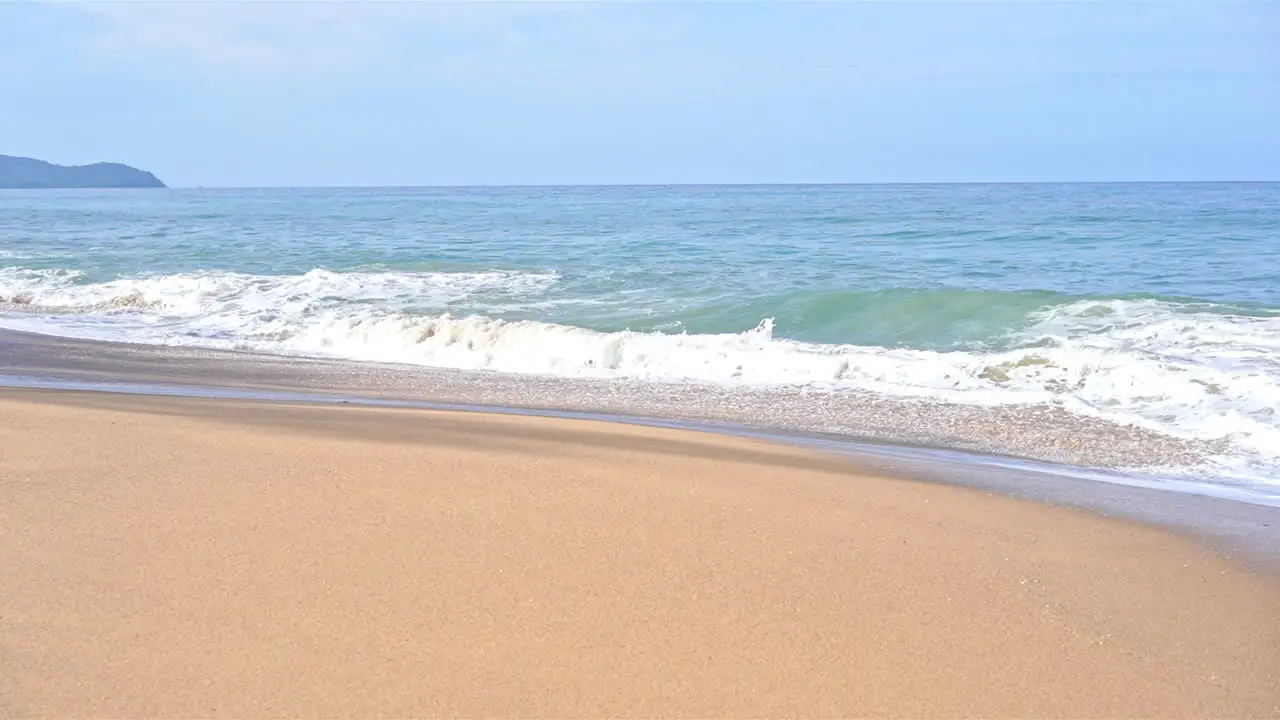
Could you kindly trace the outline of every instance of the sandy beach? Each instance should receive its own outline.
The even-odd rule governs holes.
[[[0,716],[113,717],[525,716],[1280,717],[1280,582],[1167,531],[959,488],[874,476],[851,463],[769,443],[680,431],[545,418],[4,389],[0,401]]]

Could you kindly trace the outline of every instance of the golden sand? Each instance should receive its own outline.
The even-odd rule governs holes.
[[[116,717],[587,716],[865,716],[1258,717],[1280,715],[1280,585],[1169,532],[967,490],[867,475],[848,463],[762,442],[591,422],[397,410],[5,390],[0,404],[0,716]]]

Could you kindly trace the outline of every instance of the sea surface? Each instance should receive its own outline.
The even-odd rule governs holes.
[[[1132,466],[1280,495],[1280,184],[1017,184],[1013,185],[785,186],[38,191],[0,191],[0,327],[69,337],[228,349],[567,379],[616,380],[670,390],[681,385],[722,388],[726,404],[760,391],[787,392],[829,412],[825,399],[850,394],[906,403],[923,418],[930,408],[1004,408],[999,416],[1034,423],[1048,411],[1188,444],[1196,458],[1135,456]]]

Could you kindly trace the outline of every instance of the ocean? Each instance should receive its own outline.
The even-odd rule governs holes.
[[[929,442],[944,444],[957,411],[1001,419],[991,434],[1038,430],[1050,440],[1021,454],[1139,471],[1280,495],[1280,184],[1087,184],[176,190],[116,191],[11,191],[0,193],[0,328],[95,340],[252,351],[283,356],[337,358],[362,363],[500,373],[505,385],[552,377],[663,395],[686,386],[767,426],[772,409],[787,403],[789,416],[824,415],[819,431],[837,431],[859,411],[841,399],[857,396],[899,421],[885,439],[902,440],[902,428],[930,425]],[[1093,449],[1063,451],[1064,434],[1089,436]],[[1133,448],[1125,460],[1094,461],[1116,447]],[[863,418],[860,434],[876,436],[876,426]]]

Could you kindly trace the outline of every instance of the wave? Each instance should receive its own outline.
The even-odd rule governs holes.
[[[671,317],[667,327],[692,333],[716,332],[732,326],[750,326],[767,317],[789,338],[811,342],[921,348],[938,350],[985,347],[1000,343],[1011,329],[1023,326],[1036,310],[1079,299],[1048,291],[998,292],[948,288],[910,289],[894,288],[864,291],[803,291],[742,301],[729,299]]]
[[[415,305],[443,307],[483,295],[515,297],[547,288],[558,280],[556,273],[530,273],[509,271],[405,273],[401,272],[367,272],[341,273],[317,269],[301,275],[268,276],[229,272],[200,272],[126,277],[92,283],[84,271],[60,269],[33,269],[13,267],[0,269],[0,301],[60,312],[88,312],[135,309],[146,309],[174,317],[198,317],[224,313],[254,313],[268,310],[283,315],[304,315],[322,308],[367,303],[404,307]]]
[[[213,272],[120,278],[95,283],[76,271],[0,269],[1,325],[91,338],[243,349],[450,368],[564,376],[749,385],[798,385],[815,389],[864,391],[918,399],[971,404],[1046,404],[1183,438],[1214,441],[1226,448],[1234,470],[1276,477],[1280,457],[1280,313],[1155,299],[1079,299],[1044,293],[900,293],[875,295],[775,298],[774,313],[758,302],[737,309],[739,313],[761,313],[736,328],[711,327],[708,318],[690,314],[682,332],[595,329],[541,319],[510,319],[474,311],[546,300],[561,280],[557,274],[507,271],[432,273],[314,271],[292,277]],[[796,322],[796,308],[812,328],[854,322],[883,328],[911,324],[937,329],[939,322],[974,322],[981,326],[951,348],[819,341],[782,337],[775,330],[780,313]]]

